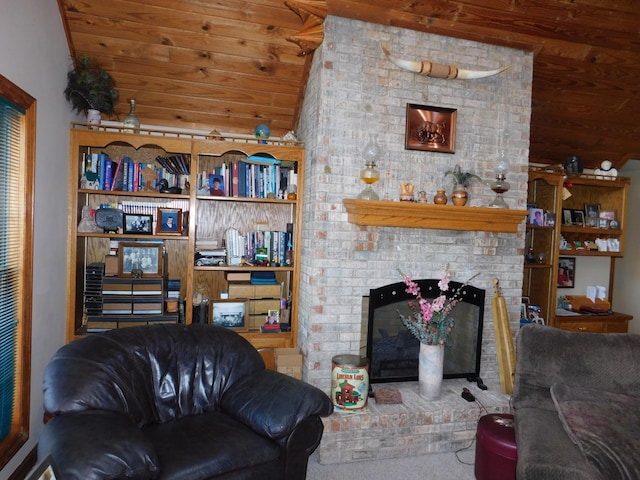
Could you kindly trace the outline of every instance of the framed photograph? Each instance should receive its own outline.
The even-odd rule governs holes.
[[[118,256],[119,266],[118,275],[124,277],[157,277],[162,276],[163,244],[136,242],[120,242],[119,247]]]
[[[541,310],[540,306],[532,305],[527,306],[527,318],[531,323],[535,323],[545,325],[545,321],[541,314]]]
[[[142,234],[149,235],[153,234],[153,219],[152,215],[124,214],[124,234]]]
[[[212,302],[212,314],[211,316],[213,325],[216,325],[242,332],[247,332],[249,329],[248,319],[249,305],[249,299],[220,299]]]
[[[572,215],[573,221],[573,225],[580,226],[585,226],[584,211],[580,210],[573,210]]]
[[[156,234],[181,235],[182,229],[182,210],[180,209],[158,208],[157,213],[157,221]]]
[[[532,225],[540,226],[544,226],[544,213],[543,209],[539,208],[532,208],[530,209],[529,210],[529,223]]]
[[[559,257],[559,263],[557,285],[558,288],[575,288],[575,275],[576,257]]]
[[[545,226],[549,226],[551,227],[555,226],[556,222],[556,214],[551,212],[547,212],[544,216]]]
[[[608,220],[612,220],[615,219],[615,212],[611,211],[600,211],[599,214],[599,218],[604,218]]]
[[[457,113],[456,109],[445,108],[413,104],[407,104],[406,109],[405,149],[412,150],[420,150],[447,153],[455,153],[455,144]]]
[[[600,217],[599,219],[598,217],[598,228],[602,229],[606,229],[609,228],[609,220],[605,218]]]
[[[600,204],[595,204],[585,203],[584,209],[586,217],[598,217],[599,215],[600,208]]]
[[[55,466],[51,455],[46,456],[41,463],[35,467],[25,479],[26,480],[63,480],[57,475]]]
[[[280,322],[280,311],[278,310],[268,310],[267,318],[266,323],[270,325],[278,325]]]
[[[225,196],[224,183],[222,175],[209,174],[209,183],[210,195],[215,196]]]
[[[573,221],[572,210],[568,209],[562,209],[562,225],[572,225]]]

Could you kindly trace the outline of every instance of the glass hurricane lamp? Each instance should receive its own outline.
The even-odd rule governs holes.
[[[496,194],[495,198],[489,203],[488,207],[499,208],[509,208],[502,195],[510,189],[510,185],[506,180],[506,174],[510,168],[510,164],[506,159],[502,158],[495,164],[494,171],[496,176],[494,181],[489,184],[490,187]]]
[[[362,152],[365,159],[365,168],[360,171],[360,179],[367,185],[363,191],[358,196],[359,199],[372,200],[379,200],[379,197],[372,187],[372,185],[380,180],[380,173],[376,167],[376,160],[380,155],[381,150],[375,138],[372,136]]]

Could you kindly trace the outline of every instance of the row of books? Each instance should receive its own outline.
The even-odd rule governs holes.
[[[237,229],[230,229],[226,231],[227,264],[230,266],[240,265],[242,258],[249,260],[252,264],[263,266],[293,266],[293,236],[292,232],[275,231],[255,231],[245,234],[241,234]]]
[[[94,188],[104,191],[121,191],[132,192],[156,190],[162,179],[166,180],[169,186],[183,188],[188,180],[188,173],[175,173],[175,166],[170,168],[143,162],[137,162],[126,156],[118,161],[111,159],[105,152],[86,154],[83,160],[83,174],[85,182],[90,183]]]
[[[268,198],[272,196],[276,198],[285,198],[288,187],[297,183],[297,175],[293,166],[288,166],[277,164],[266,165],[241,161],[232,161],[217,167],[211,172],[203,171],[199,173],[198,185],[202,188],[208,187],[211,195],[247,198]]]
[[[190,156],[181,154],[177,154],[166,157],[160,156],[156,156],[156,161],[169,172],[176,175],[189,175],[190,171]]]

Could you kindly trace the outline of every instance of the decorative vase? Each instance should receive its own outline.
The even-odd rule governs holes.
[[[452,193],[452,201],[454,205],[458,206],[462,206],[466,205],[468,198],[468,193],[465,187],[461,184],[457,184],[454,189]]]
[[[87,115],[86,119],[88,124],[92,124],[97,125],[101,123],[101,114],[99,110],[92,109],[88,109],[90,110],[87,110]]]
[[[133,133],[138,130],[139,130],[140,126],[140,122],[137,116],[136,111],[136,100],[131,98],[130,103],[130,111],[123,123],[125,129],[124,131],[128,133]]]
[[[419,359],[419,373],[418,377],[419,389],[419,395],[428,400],[436,400],[440,397],[441,387],[443,379],[444,345],[428,345],[420,342]]]
[[[438,205],[442,205],[446,204],[448,200],[446,195],[445,190],[437,190],[437,191],[433,199],[434,203]]]

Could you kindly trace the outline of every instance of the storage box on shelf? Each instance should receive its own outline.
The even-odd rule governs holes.
[[[204,136],[142,129],[136,134],[126,133],[119,127],[73,124],[70,133],[69,230],[70,248],[67,272],[68,296],[67,341],[86,333],[89,316],[97,313],[86,309],[87,300],[103,301],[87,291],[87,267],[110,260],[107,270],[111,273],[122,268],[109,254],[115,241],[160,241],[167,260],[161,277],[175,279],[181,287],[179,298],[184,299],[184,322],[192,323],[193,295],[198,292],[213,302],[229,289],[224,273],[238,271],[275,271],[279,295],[270,298],[281,304],[281,298],[288,300],[291,331],[275,334],[261,334],[258,329],[242,334],[258,347],[294,347],[296,342],[297,305],[299,274],[299,249],[304,148],[294,142],[276,141],[263,143],[251,138],[214,139]],[[238,232],[238,239],[247,238],[251,232],[270,232],[277,242],[271,240],[258,258],[244,250],[244,245],[235,245],[242,249],[237,262],[227,258],[212,265],[195,265],[196,239],[215,239],[223,249],[230,229]],[[155,227],[141,231],[131,228],[112,233],[79,229],[83,208],[96,209],[102,205],[129,208],[134,213],[153,216]],[[241,165],[247,182],[260,169],[246,165],[269,165],[270,176],[258,176],[264,183],[251,185],[238,181],[228,184],[229,191],[214,191],[213,181],[209,186],[210,175],[219,175],[223,166],[228,168],[229,178],[233,180],[233,168]],[[157,208],[185,211],[183,232],[158,228]],[[174,164],[179,173],[169,177],[162,194],[157,188],[156,176],[168,165]],[[107,172],[97,170],[107,157],[112,161],[110,180],[105,183]],[[256,315],[261,314],[264,306],[257,303],[251,306]],[[296,182],[296,189],[286,189],[286,181]],[[111,317],[125,325],[127,318],[118,318],[112,311]],[[102,155],[103,161],[94,167],[93,161]],[[178,194],[174,186],[184,188]],[[252,155],[258,159],[246,161]],[[298,194],[289,196],[290,190]]]

